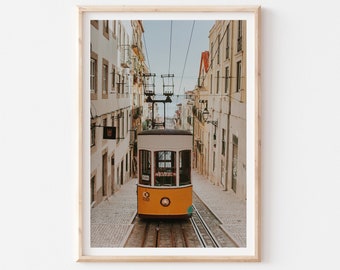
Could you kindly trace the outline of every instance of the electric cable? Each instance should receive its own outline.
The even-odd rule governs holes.
[[[195,24],[195,20],[194,19],[192,26],[189,42],[186,54],[184,65],[183,69],[180,83],[179,88],[179,92],[180,92],[183,79],[184,74],[187,61],[187,58],[189,53],[192,37]]]

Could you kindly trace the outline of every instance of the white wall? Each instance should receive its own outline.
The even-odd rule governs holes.
[[[262,105],[263,112],[262,135],[262,229],[262,263],[203,264],[199,263],[181,264],[177,267],[192,269],[205,269],[210,266],[216,269],[339,269],[340,213],[339,201],[340,179],[339,172],[340,154],[340,91],[339,82],[340,60],[340,19],[337,0],[314,1],[278,0],[238,1],[212,0],[201,4],[261,4],[263,8],[262,31]],[[77,60],[77,4],[112,4],[112,1],[25,0],[14,0],[1,3],[0,27],[2,39],[0,43],[1,94],[0,105],[1,124],[0,147],[1,167],[0,226],[0,269],[69,269],[137,269],[173,269],[174,265],[169,263],[146,263],[140,264],[118,263],[76,263],[77,247],[77,131],[78,125]],[[163,4],[197,4],[197,1],[167,0]],[[114,1],[118,4],[142,4],[138,0]],[[159,0],[152,0],[148,4],[159,4]]]

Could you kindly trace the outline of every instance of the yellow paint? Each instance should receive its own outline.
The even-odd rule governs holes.
[[[192,185],[184,187],[152,187],[138,186],[137,190],[138,204],[138,214],[151,215],[186,215],[192,204]],[[163,197],[166,197],[170,199],[170,205],[166,207],[162,206],[160,202]]]

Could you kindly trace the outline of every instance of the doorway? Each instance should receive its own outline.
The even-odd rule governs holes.
[[[107,175],[108,171],[107,160],[107,151],[102,157],[102,195],[103,197],[107,196]]]
[[[114,194],[115,184],[115,159],[113,154],[111,157],[111,194]]]

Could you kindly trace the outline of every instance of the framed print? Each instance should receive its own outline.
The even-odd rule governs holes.
[[[115,262],[122,261],[159,262],[163,261],[202,262],[260,261],[260,66],[259,62],[260,6],[80,6],[79,11],[79,85],[79,248],[79,261],[98,261]]]

